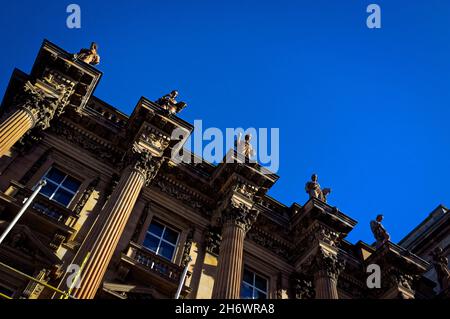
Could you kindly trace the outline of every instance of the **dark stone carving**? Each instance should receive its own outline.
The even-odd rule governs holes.
[[[156,179],[153,185],[163,192],[171,196],[197,211],[201,212],[204,216],[209,217],[212,211],[207,208],[208,204],[193,192],[188,190],[177,184],[172,182],[165,178],[161,177]]]
[[[243,228],[245,232],[248,232],[256,220],[259,213],[259,211],[250,208],[242,203],[236,203],[235,201],[231,200],[230,204],[226,207],[222,213],[221,220],[223,224],[229,223],[233,223],[239,227]]]
[[[186,266],[189,263],[190,259],[190,253],[192,245],[194,233],[194,229],[191,229],[188,234],[186,238],[185,244],[184,246],[182,260],[182,266]]]
[[[52,240],[49,245],[52,249],[57,250],[60,246],[66,240],[66,236],[63,235],[58,233],[55,233]]]
[[[325,251],[322,249],[318,249],[317,253],[311,256],[305,263],[304,268],[308,270],[308,274],[312,274],[316,277],[320,277],[325,276],[336,280],[341,272],[345,267],[345,261],[339,258],[333,253]]]
[[[92,181],[84,191],[82,195],[76,205],[74,209],[74,211],[78,216],[81,212],[81,211],[87,202],[91,195],[93,191],[94,191],[98,184],[100,179],[97,177]]]
[[[450,271],[448,267],[448,258],[444,255],[443,250],[441,247],[436,247],[434,251],[430,254],[432,258],[432,262],[437,275],[438,282],[441,290],[445,290],[449,288],[450,286]]]
[[[379,214],[381,215],[377,215],[376,220],[372,220],[370,223],[371,230],[376,240],[376,248],[378,248],[382,246],[382,245],[390,240],[390,236],[386,230],[381,223],[383,219],[383,215]]]
[[[80,60],[86,63],[93,65],[98,65],[100,62],[100,57],[97,52],[98,47],[96,43],[92,42],[90,47],[89,49],[83,48],[76,54],[73,55],[74,60]]]
[[[157,100],[155,103],[159,105],[165,110],[166,110],[171,114],[179,113],[182,109],[183,109],[188,105],[184,102],[177,102],[176,99],[178,95],[178,91],[174,90],[170,93],[165,95]]]
[[[308,181],[305,186],[305,189],[307,193],[308,193],[310,198],[316,198],[323,201],[323,202],[327,202],[327,195],[331,193],[331,189],[329,188],[325,188],[322,190],[317,180],[318,180],[318,176],[314,173],[311,177],[311,181]]]
[[[122,161],[118,151],[104,144],[99,141],[96,141],[94,137],[74,127],[69,125],[63,121],[58,121],[57,125],[51,126],[50,131],[54,133],[58,136],[63,138],[67,141],[72,143],[88,151],[96,158],[107,162],[115,166]]]
[[[209,253],[218,256],[219,252],[220,245],[222,238],[221,233],[221,229],[217,227],[210,227],[207,232],[205,238],[205,251]]]
[[[291,281],[292,283],[293,295],[295,299],[314,299],[315,297],[315,290],[313,284],[313,278],[303,273],[299,273],[301,274],[296,274],[292,277]]]
[[[144,177],[146,181],[147,187],[152,182],[166,158],[162,157],[155,157],[151,155],[148,151],[142,148],[135,143],[131,149],[125,155],[123,163],[123,167],[130,166],[134,169],[140,172]]]
[[[252,227],[250,231],[247,234],[247,238],[251,240],[257,244],[265,248],[283,258],[289,260],[291,256],[291,250],[289,246],[283,243],[267,233],[263,231],[257,227]]]

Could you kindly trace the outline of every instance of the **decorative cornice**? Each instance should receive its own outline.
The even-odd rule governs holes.
[[[180,201],[184,204],[192,208],[196,211],[200,212],[204,216],[209,218],[213,214],[210,208],[212,200],[206,198],[198,193],[188,188],[181,184],[170,179],[163,175],[157,177],[152,185],[159,189],[161,191]]]
[[[110,144],[97,138],[86,131],[62,119],[60,119],[57,124],[50,127],[50,131],[59,137],[64,137],[65,140],[74,144],[90,152],[92,156],[115,166],[121,163],[121,151]]]

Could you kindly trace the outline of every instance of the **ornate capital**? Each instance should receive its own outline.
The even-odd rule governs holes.
[[[50,122],[55,116],[59,116],[64,112],[64,108],[69,102],[69,100],[74,91],[75,82],[67,78],[55,71],[50,70],[46,70],[45,75],[34,83],[27,81],[23,88],[23,93],[16,98],[16,103],[18,106],[29,114],[33,121],[32,126],[42,129],[46,129],[50,126]]]
[[[156,157],[152,156],[149,152],[135,143],[130,151],[126,154],[124,162],[125,166],[129,166],[133,169],[139,172],[145,179],[147,187],[157,174],[165,158],[161,157]]]
[[[256,220],[259,213],[258,211],[253,209],[249,207],[243,203],[238,203],[233,200],[231,200],[230,204],[226,207],[222,213],[221,219],[224,225],[229,224],[233,224],[244,229],[245,232],[248,232]]]
[[[309,268],[309,272],[317,278],[322,277],[328,277],[337,280],[338,276],[345,267],[345,261],[340,259],[334,253],[326,251],[320,247],[317,253],[310,258],[307,263],[307,268]]]

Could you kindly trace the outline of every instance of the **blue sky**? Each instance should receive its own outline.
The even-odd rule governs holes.
[[[334,189],[328,202],[360,222],[348,238],[353,242],[359,239],[372,243],[369,222],[378,212],[385,215],[385,225],[395,242],[399,240],[441,203],[450,205],[450,125],[450,1],[365,1],[359,0],[269,1],[60,1],[12,1],[2,4],[0,15],[0,32],[3,45],[0,54],[0,93],[2,97],[14,67],[29,71],[43,39],[48,39],[72,53],[94,41],[98,43],[102,63],[97,67],[105,73],[94,94],[129,115],[141,95],[153,100],[175,88],[180,91],[180,98],[189,104],[179,116],[190,122],[202,118],[204,127],[233,128],[237,127],[280,128],[280,179],[268,193],[287,205],[297,202],[302,204],[308,199],[303,186],[313,172],[318,173],[320,185]],[[374,31],[366,27],[366,7],[371,3],[380,4],[382,11],[382,28]],[[81,7],[81,29],[67,29],[66,5],[77,2]]]

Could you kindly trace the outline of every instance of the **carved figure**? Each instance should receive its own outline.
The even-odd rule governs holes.
[[[327,196],[331,193],[331,189],[329,188],[325,188],[322,190],[319,183],[318,182],[318,178],[317,174],[313,174],[311,177],[311,181],[308,181],[305,186],[305,189],[307,193],[308,193],[310,198],[316,198],[322,200],[323,202],[327,202]]]
[[[170,114],[174,114],[178,113],[188,105],[184,102],[177,102],[176,99],[178,95],[178,91],[174,90],[171,93],[167,94],[160,98],[156,101],[154,102],[156,103],[166,110],[169,111]]]
[[[97,44],[94,42],[92,42],[90,48],[88,49],[84,48],[80,50],[77,54],[74,54],[74,59],[76,60],[80,60],[86,63],[93,65],[98,65],[100,62],[100,57],[97,52]]]
[[[390,240],[390,236],[389,234],[381,223],[383,219],[383,215],[379,214],[380,215],[377,215],[376,219],[371,221],[370,224],[371,230],[376,240],[376,248],[380,247],[385,243]]]

